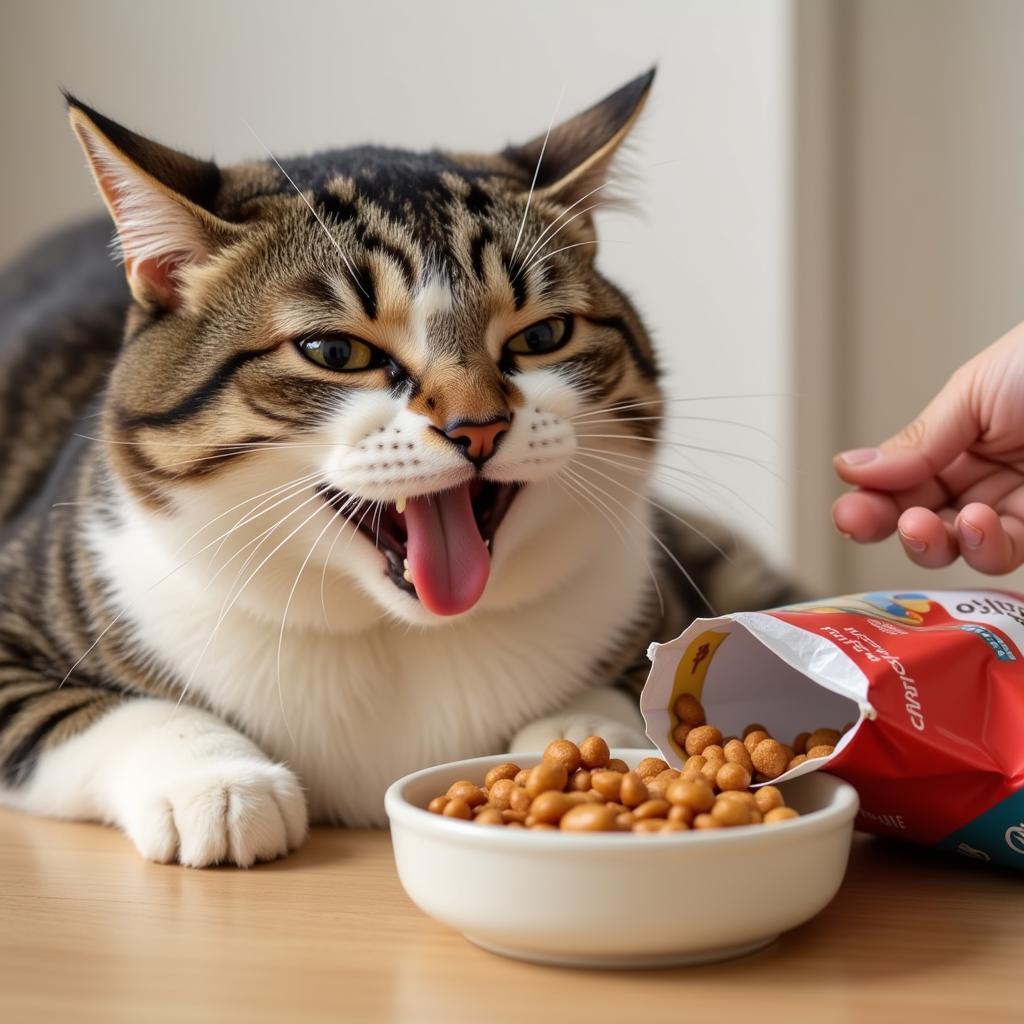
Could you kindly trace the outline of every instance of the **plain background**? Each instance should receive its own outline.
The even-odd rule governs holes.
[[[817,590],[976,583],[980,578],[960,567],[935,576],[906,563],[893,541],[866,550],[842,543],[830,528],[829,503],[839,489],[828,465],[832,451],[879,440],[913,416],[956,365],[1024,316],[1024,137],[1017,112],[1024,106],[1024,5],[1007,0],[763,0],[720,2],[561,0],[488,5],[468,0],[292,2],[6,0],[0,11],[0,225],[0,263],[54,227],[101,209],[62,111],[58,84],[129,126],[189,151],[225,160],[261,154],[245,120],[279,154],[361,142],[490,149],[543,132],[555,110],[568,117],[656,62],[660,68],[652,102],[624,164],[640,215],[603,217],[600,265],[635,297],[664,355],[675,414],[741,421],[768,433],[706,421],[672,419],[666,435],[677,443],[725,449],[741,457],[677,448],[666,458],[676,469],[664,479],[691,491],[698,511],[726,519]],[[695,396],[766,396],[694,401]]]

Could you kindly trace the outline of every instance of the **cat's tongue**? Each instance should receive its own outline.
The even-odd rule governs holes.
[[[469,483],[457,488],[429,496],[410,498],[404,510],[409,570],[419,599],[426,608],[437,615],[455,615],[471,609],[482,595],[489,575],[490,557],[473,515]]]

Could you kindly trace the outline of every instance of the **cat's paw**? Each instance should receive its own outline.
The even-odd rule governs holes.
[[[510,752],[541,752],[552,740],[564,738],[578,744],[591,734],[603,737],[610,747],[629,748],[646,748],[652,746],[643,731],[614,719],[593,714],[582,713],[572,714],[567,713],[543,718],[526,726],[515,735],[510,746]]]
[[[144,858],[163,863],[177,862],[197,868],[227,863],[243,867],[282,856],[301,844],[307,829],[307,811],[304,797],[295,775],[285,766],[259,759],[230,758],[195,765],[173,777],[139,779],[134,797],[122,811],[122,826]]]

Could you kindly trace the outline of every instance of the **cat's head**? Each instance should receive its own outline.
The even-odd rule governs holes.
[[[279,620],[286,593],[298,622],[346,630],[388,612],[410,623],[429,624],[479,608],[514,608],[579,572],[629,528],[651,458],[659,408],[656,364],[647,334],[628,300],[594,268],[597,243],[592,212],[607,193],[609,164],[646,102],[653,71],[530,142],[493,154],[419,153],[364,147],[221,167],[148,141],[69,97],[70,118],[116,226],[119,249],[134,299],[105,399],[103,422],[107,458],[135,515],[187,551],[192,569],[216,579],[247,606]]]

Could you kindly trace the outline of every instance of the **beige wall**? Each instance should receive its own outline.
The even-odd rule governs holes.
[[[788,254],[791,30],[789,0],[741,3],[596,0],[532,0],[516,3],[281,0],[5,0],[0,7],[0,261],[11,258],[22,244],[74,216],[100,209],[63,116],[57,86],[61,83],[111,116],[170,143],[225,160],[261,152],[242,122],[247,118],[272,148],[283,153],[368,141],[416,146],[493,147],[543,131],[564,88],[563,116],[588,104],[657,61],[661,65],[653,102],[631,153],[641,217],[606,219],[601,264],[636,296],[664,352],[671,390],[678,396],[767,394],[772,397],[682,404],[678,412],[750,422],[771,434],[778,444],[741,427],[673,419],[670,434],[683,443],[720,447],[767,460],[783,481],[740,459],[679,450],[673,463],[720,480],[743,498],[687,477],[716,515],[735,523],[784,563],[791,557],[789,406],[790,265]]]
[[[823,343],[829,351],[819,382],[824,396],[818,419],[801,424],[801,430],[825,430],[829,447],[854,447],[879,441],[903,425],[927,402],[955,367],[1024,317],[1024,57],[1024,4],[1002,0],[862,0],[832,6],[831,126],[835,150],[823,164],[802,163],[810,181],[827,190],[832,205],[822,208],[804,196],[802,221],[824,216],[830,224],[831,250],[806,222],[807,259],[825,258],[833,274],[825,322],[809,319],[799,343],[805,351]],[[837,588],[854,589],[901,586],[982,585],[992,581],[959,566],[937,573],[916,568],[902,556],[896,540],[867,548],[831,541],[822,491],[838,492],[821,461],[800,466],[811,475],[806,487],[813,500],[801,503],[802,531],[818,549]],[[1003,584],[1024,588],[1024,573]]]

